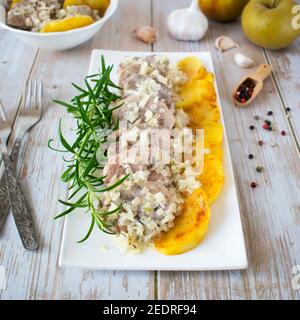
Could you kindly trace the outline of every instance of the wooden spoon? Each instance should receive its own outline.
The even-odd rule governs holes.
[[[267,64],[263,64],[258,67],[258,68],[255,73],[249,75],[243,78],[235,88],[233,92],[233,100],[235,104],[235,105],[240,106],[244,106],[242,107],[249,105],[256,97],[261,91],[263,88],[263,84],[264,80],[270,76],[272,72],[272,67]],[[253,83],[254,83],[255,87],[254,86],[253,92],[250,98],[244,102],[237,101],[236,94],[239,90],[242,84],[243,84],[248,80]]]

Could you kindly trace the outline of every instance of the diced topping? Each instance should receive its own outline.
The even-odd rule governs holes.
[[[129,178],[116,188],[104,194],[103,204],[109,204],[111,200],[117,205],[122,205],[123,210],[117,215],[108,216],[107,221],[116,222],[118,234],[117,240],[123,250],[140,250],[152,243],[155,238],[163,231],[168,231],[173,225],[173,221],[180,211],[179,207],[183,202],[183,195],[190,193],[201,185],[197,178],[199,174],[192,164],[188,161],[179,165],[158,163],[152,164],[143,164],[142,155],[137,152],[134,157],[132,162],[119,165],[107,163],[103,171],[107,178],[109,183],[113,183],[124,174],[129,174]],[[182,129],[189,123],[189,118],[183,110],[175,110],[175,86],[185,81],[185,76],[165,56],[153,55],[143,58],[125,57],[119,67],[120,77],[120,85],[123,89],[123,105],[118,111],[119,120],[127,120],[128,124],[127,138],[130,143],[128,153],[140,149],[140,130],[151,128],[160,128],[172,130],[173,128]],[[157,151],[166,152],[159,147]],[[144,150],[146,155],[148,150]]]

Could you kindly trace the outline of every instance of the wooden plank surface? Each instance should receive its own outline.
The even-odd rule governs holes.
[[[300,198],[299,190],[300,172],[300,164],[296,148],[289,127],[285,112],[281,106],[282,102],[271,79],[267,83],[263,93],[251,107],[243,109],[235,108],[231,102],[231,92],[238,81],[249,71],[245,71],[236,66],[233,61],[233,50],[223,54],[217,52],[214,48],[214,39],[222,35],[229,35],[241,45],[241,50],[251,56],[258,64],[266,62],[263,50],[251,44],[245,39],[238,22],[231,24],[220,24],[211,22],[208,33],[203,41],[194,43],[178,42],[170,38],[166,29],[166,17],[170,11],[188,5],[190,1],[173,1],[167,2],[162,10],[161,1],[154,0],[153,4],[154,20],[154,25],[159,32],[158,36],[159,40],[154,46],[155,51],[185,51],[189,52],[207,50],[212,51],[216,72],[216,76],[220,92],[224,118],[226,126],[239,194],[243,225],[249,262],[249,270],[240,272],[209,272],[205,273],[193,272],[160,272],[158,279],[158,297],[164,299],[237,299],[300,298],[300,292],[292,289],[292,268],[300,258],[299,210]],[[262,121],[268,118],[266,113],[270,110],[274,110],[274,117],[269,117],[274,123],[276,132],[269,133],[262,129]],[[255,169],[257,165],[263,165],[264,173],[258,174]],[[250,188],[251,181],[256,181],[259,185],[255,191]],[[280,134],[280,130],[286,130],[289,135],[283,138]],[[261,138],[266,144],[261,147],[257,143]],[[249,125],[256,125],[256,130],[250,132]],[[261,120],[255,122],[254,115],[259,115]],[[254,160],[247,159],[250,153],[254,154]],[[276,143],[276,147],[270,147],[272,143]]]
[[[140,299],[144,298],[179,299],[300,299],[300,292],[292,288],[292,267],[300,263],[300,195],[299,191],[300,175],[300,164],[298,155],[300,110],[299,99],[299,52],[300,42],[283,52],[267,52],[253,45],[243,36],[238,22],[224,25],[211,22],[209,30],[204,40],[200,42],[178,42],[171,38],[166,29],[166,18],[169,12],[189,4],[188,0],[161,1],[157,0],[121,0],[116,14],[93,40],[73,50],[57,53],[39,51],[25,46],[11,38],[9,33],[0,30],[0,97],[13,120],[19,102],[23,83],[29,78],[33,79],[43,77],[45,88],[45,114],[43,120],[32,131],[23,146],[20,157],[24,160],[19,168],[23,186],[29,190],[41,241],[41,249],[35,253],[28,253],[23,251],[11,215],[6,224],[4,233],[0,235],[0,263],[7,271],[7,290],[0,290],[0,299]],[[70,123],[69,118],[61,108],[50,102],[52,98],[68,99],[73,95],[69,83],[73,81],[79,83],[87,72],[92,48],[123,50],[188,51],[210,50],[213,55],[225,122],[232,156],[238,190],[250,269],[244,271],[226,272],[102,272],[74,269],[61,269],[57,266],[63,222],[54,222],[52,218],[60,209],[55,200],[65,194],[65,188],[58,179],[63,167],[60,155],[51,152],[45,147],[49,138],[56,136],[58,118],[62,116],[66,129]],[[214,39],[221,34],[231,35],[241,46],[241,50],[252,56],[257,63],[271,62],[275,70],[273,79],[267,80],[264,92],[251,107],[244,109],[234,108],[230,100],[231,91],[237,81],[246,73],[233,63],[233,51],[221,55],[213,47]],[[130,32],[137,26],[152,23],[157,30],[158,40],[152,48],[133,39]],[[274,111],[274,116],[270,118],[277,132],[266,132],[261,127],[269,109]],[[259,174],[254,170],[258,164],[264,166],[264,172]],[[259,184],[255,191],[248,186],[252,180]],[[291,108],[291,118],[287,118],[286,106]],[[279,134],[280,130],[286,130],[288,134],[285,138]],[[253,132],[248,129],[251,123],[257,127]],[[265,142],[264,146],[258,146],[257,141],[261,139]],[[255,156],[251,162],[248,158],[249,152]],[[254,120],[255,115],[261,116],[259,121]]]
[[[65,194],[66,188],[60,181],[59,177],[63,169],[63,162],[60,155],[48,150],[47,146],[48,138],[57,137],[58,119],[62,118],[66,131],[70,126],[70,121],[64,109],[51,103],[52,98],[71,99],[73,92],[70,85],[71,81],[81,84],[82,79],[87,75],[90,57],[92,49],[99,48],[122,50],[150,50],[150,46],[135,41],[131,36],[131,31],[137,24],[150,23],[150,1],[131,1],[127,3],[121,2],[118,11],[112,19],[93,40],[75,49],[69,51],[58,53],[39,51],[30,75],[31,80],[43,77],[45,97],[45,113],[42,120],[31,132],[21,151],[21,157],[23,161],[20,171],[24,188],[30,190],[31,204],[34,209],[37,228],[39,230],[41,247],[39,251],[34,253],[24,251],[18,237],[12,217],[8,219],[0,243],[0,264],[6,268],[8,278],[6,290],[0,291],[0,299],[145,299],[154,297],[154,276],[152,272],[125,272],[93,271],[73,269],[62,269],[58,267],[58,258],[62,231],[63,221],[53,221],[54,215],[61,210],[56,200]],[[6,72],[13,78],[22,71],[16,64],[13,68],[7,67]],[[2,89],[1,94],[6,102],[9,98],[8,92]],[[29,59],[31,51],[25,58],[29,69],[33,61]],[[29,75],[28,71],[20,76],[24,79]],[[22,46],[20,46],[20,54],[14,59],[21,58]],[[8,47],[12,49],[12,44],[8,42]],[[1,85],[6,83],[1,78]],[[20,94],[20,88],[15,90]],[[122,24],[116,22],[122,20]],[[10,37],[6,33],[5,38]],[[10,87],[13,88],[13,80]],[[9,55],[8,51],[4,58]]]
[[[282,107],[285,112],[289,122],[290,127],[295,137],[295,142],[300,154],[300,143],[299,145],[300,138],[300,101],[299,97],[300,91],[300,40],[294,42],[291,46],[283,50],[277,51],[269,51],[265,50],[265,54],[268,62],[269,62],[274,66],[273,79],[274,83],[277,89],[277,93],[282,97]],[[300,4],[300,0],[294,0],[299,4]]]
[[[287,49],[276,52],[266,51],[266,56],[268,60],[274,67],[274,82],[277,88],[277,92],[281,95],[283,103],[282,107],[286,113],[292,130],[293,130],[299,151],[300,149],[299,140],[300,142],[300,98],[299,100],[300,92],[300,41],[297,41]]]
[[[0,41],[1,45],[0,58],[0,79],[1,83],[0,88],[0,98],[10,120],[13,121],[17,109],[21,98],[23,85],[29,76],[38,50],[23,44],[18,41],[5,31],[0,29]]]

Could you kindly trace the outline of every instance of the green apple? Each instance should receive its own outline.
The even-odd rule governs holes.
[[[199,0],[199,5],[202,11],[208,18],[221,22],[229,22],[234,20],[240,16],[245,6],[249,0]]]
[[[293,27],[293,20],[296,16],[297,13],[293,14],[293,8],[298,4],[292,0],[250,0],[250,1],[245,8],[242,15],[242,27],[245,34],[252,42],[262,47],[273,50],[281,49],[289,46],[300,34],[300,29]]]

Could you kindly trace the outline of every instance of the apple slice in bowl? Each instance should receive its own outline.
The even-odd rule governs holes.
[[[109,18],[113,15],[117,8],[118,4],[118,0],[110,0],[110,3],[103,17],[93,23],[83,27],[76,29],[65,31],[44,33],[38,32],[32,32],[14,28],[6,24],[6,12],[5,8],[7,8],[8,4],[7,0],[0,0],[0,27],[10,31],[10,34],[16,37],[21,40],[21,41],[33,46],[52,51],[58,51],[70,49],[79,45],[87,41],[96,35],[104,25]]]

